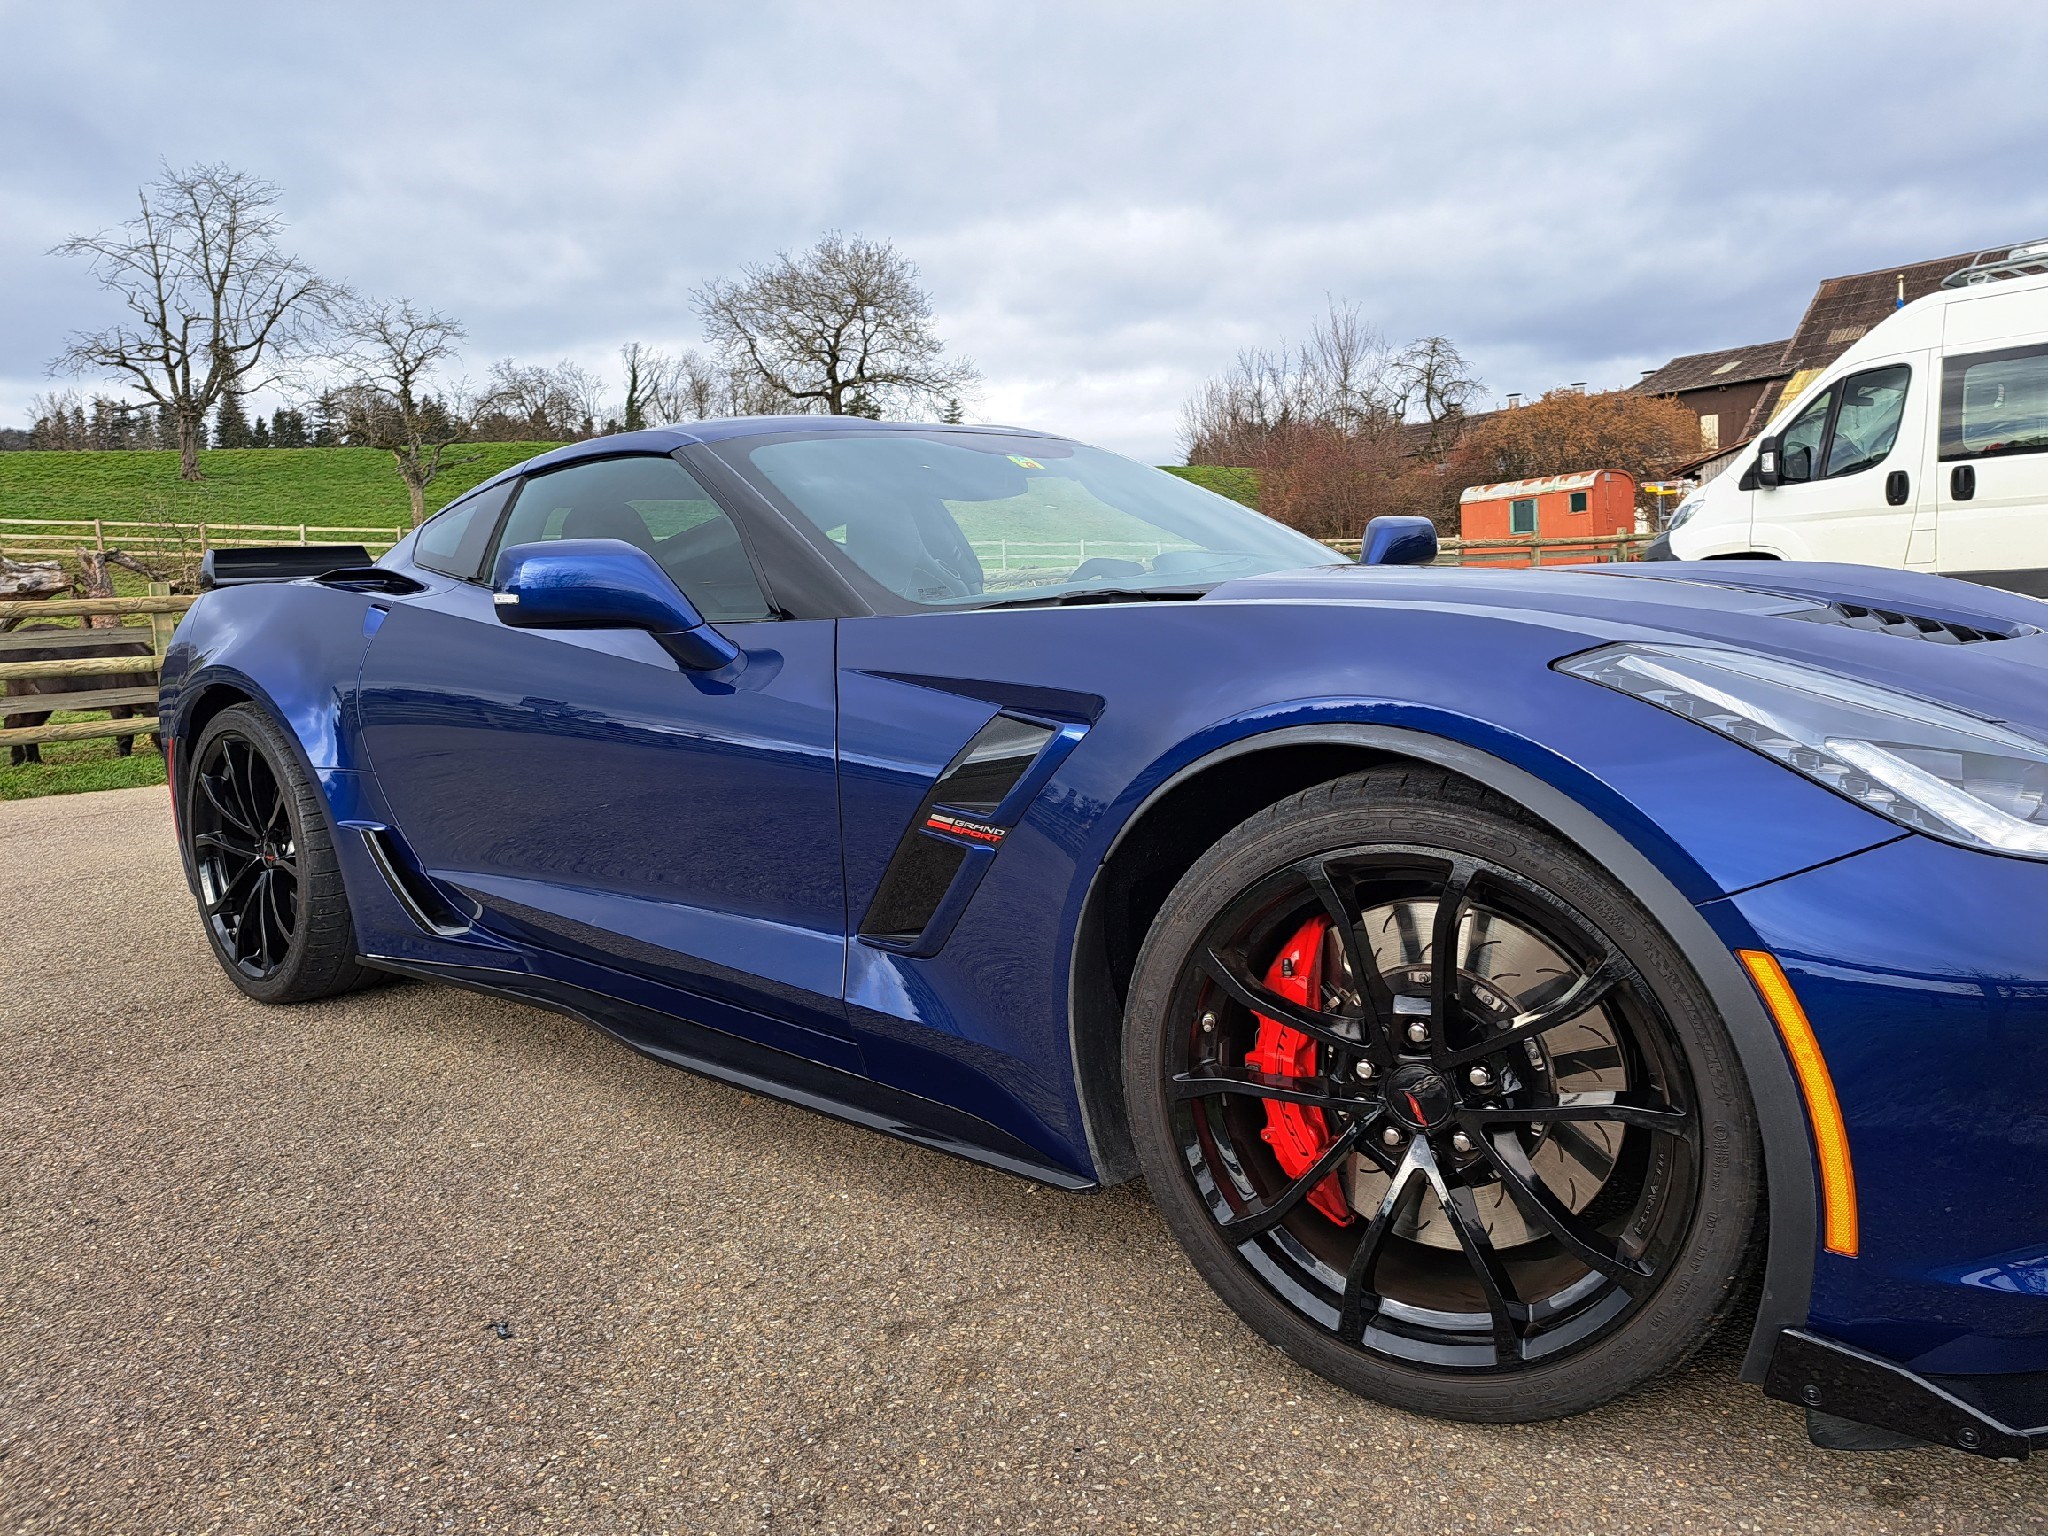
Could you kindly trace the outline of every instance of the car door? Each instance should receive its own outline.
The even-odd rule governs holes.
[[[1912,528],[1925,412],[1908,409],[1917,378],[1924,372],[1924,353],[1873,364],[1836,380],[1809,399],[1779,436],[1779,485],[1757,494],[1753,523],[1757,542],[1792,558],[1905,566]]]
[[[833,621],[774,619],[737,525],[680,463],[663,455],[584,460],[524,481],[493,546],[562,538],[622,538],[649,551],[705,615],[745,651],[734,675],[684,672],[646,633],[632,629],[532,630],[502,626],[472,554],[442,563],[457,570],[414,597],[393,600],[365,658],[359,693],[362,736],[381,791],[408,852],[422,871],[479,904],[484,924],[549,954],[633,974],[745,1010],[738,1028],[766,1042],[842,1066],[857,1067],[841,1003],[845,922],[836,789]],[[458,544],[427,527],[421,545]]]
[[[1939,454],[1939,568],[1943,573],[2048,598],[2048,313],[2048,292],[2037,290],[1993,294],[1952,303],[1945,314]]]

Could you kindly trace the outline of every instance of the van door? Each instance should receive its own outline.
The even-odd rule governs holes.
[[[1755,495],[1753,530],[1755,542],[1788,558],[1901,567],[1906,564],[1925,426],[1925,410],[1907,409],[1916,389],[1925,389],[1926,353],[1917,353],[1869,365],[1835,380],[1810,397],[1779,436],[1779,485]]]
[[[1945,312],[1938,476],[1938,569],[1946,574],[2048,598],[2048,288],[2035,287],[1955,301]]]

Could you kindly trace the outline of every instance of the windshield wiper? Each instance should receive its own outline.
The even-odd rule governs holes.
[[[1197,586],[1103,587],[1080,588],[1044,595],[1023,595],[999,599],[979,605],[984,608],[1035,606],[1070,606],[1130,601],[1173,600],[1192,600],[1204,597],[1214,584]]]

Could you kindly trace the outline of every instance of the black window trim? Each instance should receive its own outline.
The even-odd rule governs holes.
[[[1978,352],[1944,354],[1937,462],[1945,463],[1967,462],[2048,452],[2048,441],[2038,445],[1990,450],[1971,450],[1961,446],[1961,405],[1966,376],[1970,366],[2029,357],[2048,357],[2048,339]]]

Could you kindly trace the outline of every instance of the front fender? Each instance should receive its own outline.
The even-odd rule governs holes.
[[[1226,721],[1217,740],[1163,776],[1120,823],[1104,863],[1149,810],[1186,780],[1236,757],[1302,746],[1349,746],[1370,754],[1434,764],[1491,788],[1556,829],[1630,892],[1677,943],[1714,1001],[1734,1044],[1757,1115],[1765,1156],[1769,1228],[1763,1292],[1742,1375],[1760,1383],[1780,1330],[1805,1325],[1811,1301],[1818,1228],[1815,1164],[1800,1093],[1775,1029],[1732,951],[1760,943],[1725,897],[1726,854],[1713,848],[1711,822],[1692,817],[1676,828],[1614,783],[1550,747],[1475,720],[1408,705],[1325,702],[1320,706],[1290,706]],[[1756,763],[1776,776],[1774,804],[1788,799],[1796,815],[1810,814],[1824,800],[1851,812],[1824,842],[1780,848],[1774,874],[1759,874],[1746,889],[1898,839],[1899,829],[1798,780],[1753,754],[1721,742],[1711,749],[1735,770]],[[1090,1090],[1104,1075],[1082,1067],[1090,1055],[1089,1012],[1078,993],[1079,966],[1071,1005],[1077,1078],[1091,1123],[1117,1110]],[[1688,734],[1712,745],[1717,739],[1688,725]],[[1075,931],[1088,932],[1085,908]],[[1093,877],[1083,904],[1096,898]]]

